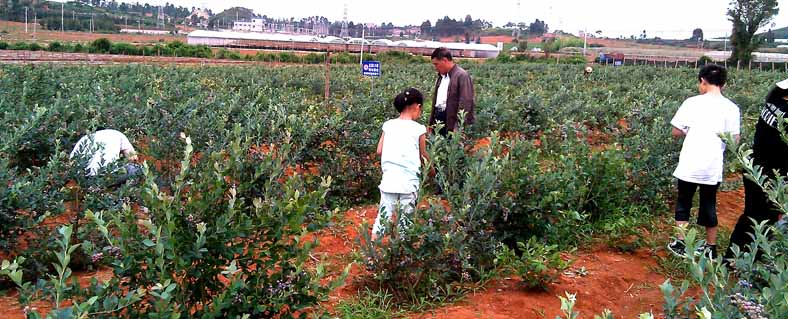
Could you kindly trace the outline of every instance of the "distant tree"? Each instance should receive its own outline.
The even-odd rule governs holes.
[[[735,63],[739,61],[746,63],[750,62],[752,57],[752,53],[758,48],[760,40],[755,36],[758,30],[768,24],[779,12],[778,4],[778,0],[732,0],[729,8],[727,14],[733,25],[733,30],[731,38],[731,42],[733,49],[730,61]]]
[[[647,39],[647,34],[646,30],[643,30],[641,36],[640,34],[640,39]]]
[[[430,21],[431,20],[425,20],[421,25],[420,29],[422,34],[427,35],[432,33],[432,25]]]
[[[701,28],[697,28],[693,30],[692,36],[690,39],[690,40],[695,42],[702,41],[704,40],[704,36],[703,32]]]
[[[528,28],[528,32],[533,35],[538,35],[536,36],[542,35],[548,32],[549,30],[548,26],[545,22],[538,19],[537,19],[532,23],[530,24]]]

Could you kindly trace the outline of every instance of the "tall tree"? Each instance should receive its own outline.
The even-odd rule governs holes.
[[[766,34],[766,43],[773,44],[771,43],[775,43],[775,35],[771,28],[770,28]]]
[[[758,48],[760,41],[756,36],[757,31],[768,24],[779,11],[777,0],[732,0],[729,7],[727,14],[733,25],[733,30],[731,38],[731,42],[733,46],[733,50],[730,61],[735,63],[739,61],[746,63],[750,62],[752,57],[752,53]]]
[[[704,40],[704,36],[703,32],[701,28],[697,28],[693,30],[692,36],[690,39],[691,41],[695,41],[695,42]]]
[[[431,20],[426,20],[420,25],[421,34],[426,35],[431,34],[432,32],[432,25],[430,21]]]
[[[549,31],[548,26],[545,22],[538,19],[536,19],[535,22],[531,23],[528,28],[529,33],[533,35],[537,35],[538,36],[548,32]]]

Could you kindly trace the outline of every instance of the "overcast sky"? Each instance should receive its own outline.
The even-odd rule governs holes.
[[[342,0],[338,1],[312,0],[283,1],[279,0],[246,0],[230,1],[208,0],[168,0],[168,2],[188,7],[205,5],[216,13],[233,6],[252,8],[258,14],[264,14],[270,17],[295,18],[318,15],[326,17],[333,21],[342,19],[344,3],[348,3],[348,19],[355,22],[375,23],[392,22],[396,25],[419,25],[425,20],[434,21],[445,16],[461,19],[470,13],[474,19],[485,19],[496,25],[502,25],[509,21],[532,21],[537,18],[547,21],[551,30],[559,29],[573,33],[585,29],[591,32],[602,30],[605,35],[613,37],[639,34],[645,29],[649,37],[658,36],[664,38],[689,38],[693,29],[698,27],[703,29],[706,37],[724,36],[730,29],[730,23],[725,14],[730,0],[653,0],[649,1],[617,0],[582,1],[558,0],[521,0],[519,11],[517,7],[517,0],[459,0],[455,1],[415,0],[374,1],[362,0]],[[781,12],[773,21],[777,28],[788,26],[788,0],[779,0]]]

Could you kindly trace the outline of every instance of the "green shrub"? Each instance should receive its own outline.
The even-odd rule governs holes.
[[[109,51],[109,53],[113,54],[134,55],[140,55],[140,49],[137,47],[128,43],[116,42],[117,43],[113,43]]]
[[[109,39],[105,38],[100,38],[91,42],[89,46],[90,48],[90,52],[93,53],[109,53],[112,47],[112,43]]]
[[[28,50],[30,45],[24,42],[16,42],[8,47],[9,50]]]
[[[66,47],[58,41],[54,41],[50,43],[49,42],[47,49],[47,51],[54,52],[64,52],[66,51]]]
[[[385,217],[382,222],[384,235],[374,241],[370,240],[366,225],[360,230],[362,247],[361,262],[370,267],[373,279],[384,288],[392,292],[399,302],[414,302],[437,301],[456,298],[463,292],[489,277],[494,268],[493,261],[496,242],[491,222],[499,211],[497,197],[498,176],[506,159],[497,157],[499,149],[489,149],[470,156],[465,153],[466,143],[459,132],[450,139],[431,136],[431,164],[424,167],[422,171],[425,177],[434,166],[436,173],[436,182],[442,185],[448,209],[436,200],[431,200],[427,208],[417,207],[407,219],[392,223]],[[421,194],[425,194],[423,186]]]
[[[569,267],[571,263],[563,260],[556,245],[549,245],[539,241],[535,237],[531,237],[526,243],[518,242],[517,247],[520,254],[518,255],[514,250],[502,245],[496,257],[496,263],[507,273],[513,273],[521,278],[522,282],[527,289],[538,289],[547,290],[552,283],[556,282],[563,271]]]
[[[313,64],[318,64],[325,63],[326,57],[322,54],[310,53],[300,58],[304,62],[302,63]]]
[[[299,63],[301,62],[301,58],[297,55],[293,53],[287,52],[281,52],[278,54],[278,58],[279,62],[284,63]]]
[[[35,43],[30,43],[28,46],[28,50],[33,51],[39,51],[44,50],[44,47],[43,47],[37,43],[33,42]]]
[[[109,263],[115,275],[107,284],[95,284],[89,289],[78,289],[75,283],[68,286],[70,256],[79,247],[70,245],[71,230],[69,226],[61,229],[62,239],[56,271],[50,284],[33,286],[19,280],[21,275],[8,272],[21,289],[20,299],[26,306],[42,297],[54,296],[55,313],[106,313],[131,317],[155,315],[172,317],[187,313],[191,316],[213,318],[240,317],[245,314],[254,317],[279,316],[289,318],[325,299],[329,291],[341,283],[347,273],[331,282],[323,283],[324,269],[322,264],[311,265],[310,253],[317,244],[316,239],[305,239],[306,232],[323,228],[330,217],[322,204],[331,179],[325,179],[316,191],[306,191],[298,178],[285,178],[284,171],[288,148],[285,140],[278,160],[271,155],[249,155],[249,146],[239,135],[240,127],[233,134],[239,139],[225,148],[208,154],[206,162],[191,167],[192,147],[189,137],[185,139],[186,148],[178,175],[166,192],[160,189],[146,164],[144,169],[146,181],[142,190],[143,219],[127,205],[119,210],[109,209],[99,212],[86,211],[85,215],[92,223],[92,229],[102,236],[107,245],[88,244],[91,258]],[[74,301],[73,306],[59,306],[66,299]],[[66,295],[59,292],[72,291]]]
[[[218,59],[240,60],[241,58],[240,54],[236,51],[229,50],[222,48],[217,51],[216,52],[214,57]]]

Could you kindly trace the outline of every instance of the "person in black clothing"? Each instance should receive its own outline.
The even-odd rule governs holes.
[[[761,166],[763,174],[770,178],[774,178],[774,169],[783,177],[788,171],[788,146],[782,138],[777,125],[786,125],[779,122],[779,118],[783,117],[788,110],[788,80],[777,83],[768,95],[756,127],[752,149],[753,165]],[[740,217],[730,237],[730,245],[725,255],[726,260],[734,258],[733,245],[737,245],[743,252],[753,240],[751,236],[755,228],[751,218],[759,223],[765,221],[772,225],[776,223],[781,217],[781,213],[777,206],[769,200],[768,196],[758,184],[744,176],[745,204],[743,213]]]

